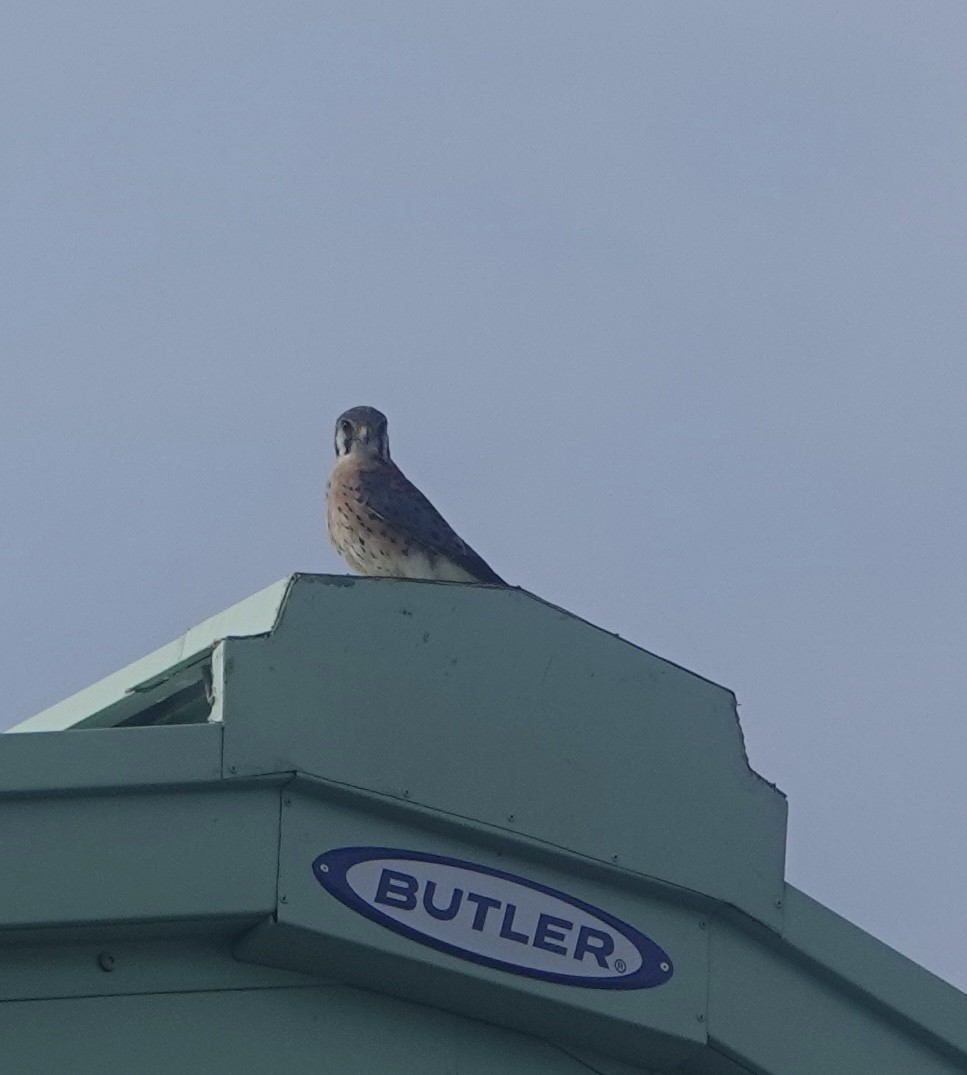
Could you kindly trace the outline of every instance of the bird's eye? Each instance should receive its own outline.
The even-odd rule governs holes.
[[[343,420],[340,425],[343,436],[347,441],[351,440],[352,434],[352,424],[347,420]]]

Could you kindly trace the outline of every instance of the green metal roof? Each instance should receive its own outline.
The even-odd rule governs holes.
[[[251,1057],[290,1055],[292,1034],[304,1043],[306,1071],[324,1049],[340,1071],[373,1071],[375,1042],[385,1040],[392,1071],[462,1070],[741,1073],[935,1073],[967,1071],[967,997],[784,882],[785,797],[748,767],[732,693],[520,591],[407,581],[300,575],[271,586],[126,669],[20,725],[0,741],[0,870],[18,883],[0,887],[0,1060],[4,1070],[59,1070],[43,1027],[86,1018],[90,1033],[73,1041],[73,1071],[97,1070],[101,1025],[139,1027],[127,1043],[142,1060],[130,1070],[183,1070],[159,1042],[159,1027],[171,1017],[220,1072],[243,1039]],[[390,848],[512,879],[603,913],[656,941],[675,967],[653,988],[592,988],[475,960],[392,927],[323,884],[315,863],[333,848]],[[195,1007],[183,1012],[174,998],[193,994]],[[263,996],[264,1005],[248,1006],[241,993]]]
[[[211,708],[203,705],[193,713],[178,712],[177,698],[186,690],[204,699],[203,671],[217,642],[231,636],[250,636],[269,633],[277,622],[281,608],[293,579],[287,578],[273,584],[187,631],[183,636],[44,711],[8,729],[12,733],[123,726],[131,722],[144,724],[206,722]]]

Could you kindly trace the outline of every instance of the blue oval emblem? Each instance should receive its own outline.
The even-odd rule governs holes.
[[[417,942],[467,960],[516,974],[562,984],[605,989],[642,989],[664,984],[673,974],[672,962],[660,946],[635,928],[604,911],[548,886],[496,869],[443,856],[398,849],[371,847],[344,847],[322,853],[311,867],[320,884],[341,903],[376,923]]]

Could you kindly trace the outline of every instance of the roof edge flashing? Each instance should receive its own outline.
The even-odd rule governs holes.
[[[294,575],[280,580],[191,628],[180,637],[35,715],[7,729],[7,733],[45,732],[72,729],[99,728],[159,723],[197,723],[207,719],[207,713],[201,714],[199,698],[204,702],[206,674],[214,647],[225,637],[255,637],[271,633],[278,624],[287,595],[298,576]]]

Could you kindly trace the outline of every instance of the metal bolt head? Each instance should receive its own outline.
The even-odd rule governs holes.
[[[100,952],[97,958],[98,965],[103,972],[113,972],[115,965],[115,958],[110,952]]]

